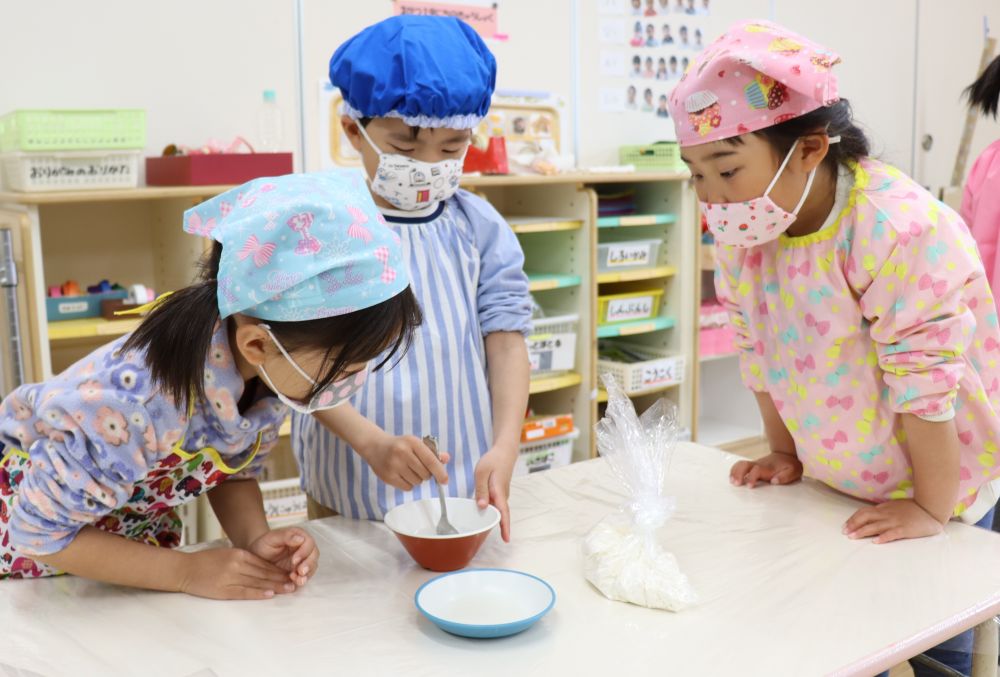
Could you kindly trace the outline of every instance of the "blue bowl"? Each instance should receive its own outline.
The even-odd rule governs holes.
[[[442,630],[458,636],[474,638],[498,638],[517,634],[529,628],[549,612],[555,603],[556,595],[551,586],[540,578],[523,572],[501,569],[469,569],[442,575],[432,579],[419,588],[415,595],[415,603],[419,611]]]

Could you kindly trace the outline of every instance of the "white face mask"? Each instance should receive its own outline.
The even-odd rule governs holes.
[[[364,127],[359,120],[358,125],[361,134],[379,157],[379,163],[374,177],[370,181],[372,191],[383,198],[399,210],[413,211],[447,199],[457,192],[463,168],[465,153],[459,158],[445,160],[433,163],[425,162],[399,154],[384,153],[373,142]]]
[[[366,381],[368,370],[368,364],[365,369],[350,377],[330,384],[322,390],[313,395],[307,403],[294,400],[286,396],[277,389],[262,365],[258,365],[259,372],[266,384],[282,403],[297,412],[308,415],[317,411],[335,408],[347,401],[359,390]],[[315,387],[316,381],[303,370],[287,352],[274,335],[268,325],[262,323],[258,325],[266,331],[283,356],[302,377]]]

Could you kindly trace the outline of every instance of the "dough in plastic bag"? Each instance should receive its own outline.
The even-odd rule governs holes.
[[[657,532],[673,512],[675,502],[662,494],[664,480],[677,438],[676,416],[672,406],[661,399],[639,418],[631,402],[611,376],[603,378],[609,397],[606,415],[596,426],[597,443],[601,455],[628,491],[629,500],[617,514],[609,515],[588,533],[584,542],[584,567],[587,580],[609,599],[626,602],[646,607],[678,611],[697,603],[697,594],[680,568],[674,555],[664,549],[657,539]]]

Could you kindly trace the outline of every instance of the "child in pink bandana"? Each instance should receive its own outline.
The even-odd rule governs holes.
[[[737,328],[743,382],[756,393],[772,453],[762,459],[737,463],[730,472],[733,485],[788,484],[808,475],[872,505],[861,507],[843,526],[848,538],[873,538],[875,543],[937,535],[951,518],[988,526],[1000,487],[1000,336],[996,307],[974,242],[961,218],[897,169],[870,158],[868,139],[854,123],[848,102],[839,98],[833,68],[841,59],[834,53],[771,22],[747,21],[735,25],[697,57],[670,96],[670,112],[707,221],[718,246],[717,292]],[[937,659],[968,670],[971,635],[956,638]]]

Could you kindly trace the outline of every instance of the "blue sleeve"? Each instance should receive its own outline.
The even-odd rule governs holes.
[[[461,190],[457,196],[460,206],[468,218],[480,259],[480,274],[477,293],[477,303],[481,331],[484,336],[497,332],[517,332],[527,335],[531,330],[531,300],[527,277],[524,271],[524,255],[517,237],[502,216],[487,201]]]

